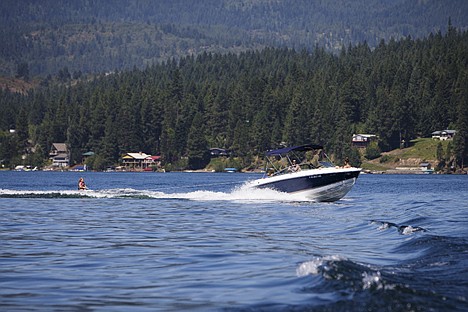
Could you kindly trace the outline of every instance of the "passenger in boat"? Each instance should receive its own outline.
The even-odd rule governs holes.
[[[272,168],[268,168],[267,172],[267,176],[271,177],[272,176],[274,175],[274,169]]]
[[[87,188],[87,187],[83,178],[81,177],[78,182],[78,190],[86,190]]]
[[[344,161],[344,165],[343,168],[351,168],[351,166],[349,162],[349,158],[347,156]]]
[[[301,170],[300,166],[296,163],[296,160],[294,160],[293,159],[292,164],[289,169],[290,169],[291,172],[296,172]]]
[[[316,151],[314,154],[314,155],[311,161],[311,164],[313,168],[317,168],[321,167],[321,164],[319,162],[319,151]]]

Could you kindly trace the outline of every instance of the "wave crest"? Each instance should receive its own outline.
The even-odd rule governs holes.
[[[387,290],[394,289],[395,285],[386,281],[382,273],[378,270],[373,269],[367,266],[356,263],[341,256],[335,255],[332,256],[316,257],[308,261],[301,263],[296,270],[297,277],[303,277],[309,275],[317,275],[322,276],[325,280],[338,281],[342,282],[341,286],[345,289],[353,289],[353,291],[373,290]]]

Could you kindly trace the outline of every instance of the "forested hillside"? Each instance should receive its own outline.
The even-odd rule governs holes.
[[[457,29],[466,30],[468,26],[468,0],[392,0],[339,0],[333,1],[311,0],[201,0],[193,1],[114,0],[110,1],[92,0],[1,0],[0,5],[0,75],[28,78],[51,75],[63,81],[90,73],[100,73],[137,67],[143,70],[146,66],[171,59],[208,52],[225,53],[230,52],[234,53],[267,47],[286,47],[311,51],[315,46],[339,53],[341,48],[366,42],[372,48],[377,47],[382,39],[388,42],[392,37],[397,40],[404,37],[421,38],[440,31],[445,34],[449,20]]]
[[[401,140],[407,142],[418,136],[428,136],[432,131],[450,128],[458,131],[449,157],[454,157],[460,166],[466,156],[468,117],[468,32],[449,27],[447,34],[435,34],[420,40],[406,39],[379,44],[373,51],[367,44],[359,44],[343,50],[337,55],[318,48],[311,53],[289,49],[268,48],[261,51],[249,51],[239,54],[203,54],[152,66],[143,70],[135,69],[102,76],[90,81],[39,88],[25,95],[4,91],[0,92],[0,158],[6,166],[21,163],[21,155],[26,154],[25,163],[36,164],[45,159],[52,142],[66,142],[72,149],[72,161],[80,162],[82,152],[93,151],[97,154],[90,165],[99,170],[117,162],[122,153],[139,151],[162,155],[165,164],[174,164],[187,155],[191,160],[202,156],[208,147],[220,147],[230,149],[247,163],[256,155],[283,142],[290,144],[302,144],[308,142],[323,144],[338,161],[351,154],[350,140],[353,133],[372,133],[380,136],[380,149],[387,150],[399,147]],[[7,133],[10,128],[16,128],[16,134]]]

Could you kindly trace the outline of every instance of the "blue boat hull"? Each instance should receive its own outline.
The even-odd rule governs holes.
[[[303,194],[309,199],[319,201],[333,202],[340,199],[350,191],[354,184],[360,173],[360,169],[355,169],[320,170],[322,169],[304,171],[300,173],[296,173],[286,174],[282,176],[262,179],[254,181],[254,187],[263,189],[267,188],[286,193],[297,194]]]

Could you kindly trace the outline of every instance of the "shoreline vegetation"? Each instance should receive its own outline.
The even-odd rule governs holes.
[[[379,157],[369,160],[362,156],[361,158],[362,162],[359,166],[353,165],[356,167],[361,167],[364,174],[425,174],[429,173],[440,174],[467,174],[468,168],[455,170],[446,166],[450,160],[445,160],[443,155],[437,155],[438,149],[442,148],[442,154],[450,148],[450,141],[444,141],[434,140],[430,138],[420,138],[412,141],[409,147],[403,148],[381,153]],[[118,166],[109,168],[106,170],[88,170],[91,172],[157,172],[161,173],[168,172],[209,173],[217,172],[220,173],[232,172],[241,173],[264,173],[264,164],[261,158],[254,157],[252,162],[247,164],[242,164],[242,160],[237,157],[216,157],[211,159],[210,163],[204,168],[195,170],[183,168],[177,168],[172,166],[157,168],[156,167],[151,170],[143,170],[139,169],[129,170]],[[73,167],[67,168],[59,168],[51,169],[46,167],[42,168],[31,168],[27,166],[15,171],[84,171],[82,170],[74,170]],[[430,164],[428,170],[420,166],[421,163]],[[11,170],[6,168],[1,168],[0,170]]]

